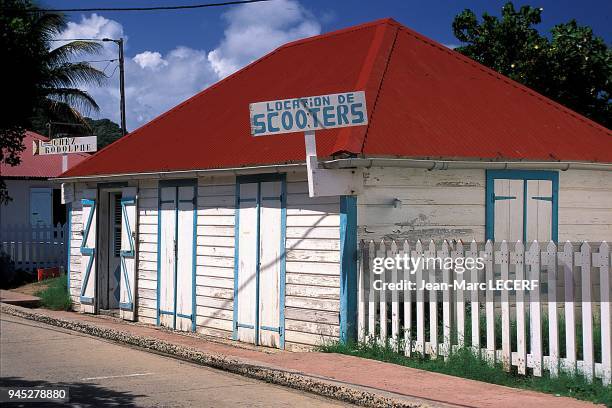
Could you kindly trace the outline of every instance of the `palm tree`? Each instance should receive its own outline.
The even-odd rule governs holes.
[[[99,111],[99,107],[91,95],[79,87],[86,85],[102,85],[107,78],[104,73],[86,62],[74,62],[80,57],[99,54],[102,49],[102,45],[95,42],[81,40],[68,42],[56,48],[52,49],[53,40],[58,37],[67,26],[67,21],[64,15],[53,13],[40,13],[33,27],[48,46],[49,51],[44,57],[43,79],[39,88],[38,111],[54,120],[59,120],[74,123],[86,124],[82,114]]]

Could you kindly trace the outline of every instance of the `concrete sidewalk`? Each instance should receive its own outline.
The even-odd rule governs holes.
[[[29,307],[39,307],[41,298],[25,294],[13,291],[5,290],[0,290],[0,302],[18,306]]]
[[[119,342],[274,383],[361,405],[378,407],[395,406],[421,407],[426,406],[513,407],[529,408],[556,407],[587,407],[595,405],[569,398],[501,386],[350,356],[314,352],[304,353],[289,352],[251,347],[239,347],[199,336],[177,333],[151,326],[124,322],[113,318],[37,309],[28,309],[2,304],[0,312],[42,322]]]

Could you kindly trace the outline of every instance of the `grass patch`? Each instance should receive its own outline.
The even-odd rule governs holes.
[[[552,378],[546,374],[542,377],[537,377],[530,375],[519,375],[515,372],[505,372],[500,363],[492,364],[474,354],[468,349],[462,349],[455,352],[446,360],[442,357],[434,359],[420,355],[415,355],[408,357],[398,352],[388,343],[382,344],[372,338],[363,342],[347,344],[342,344],[338,342],[328,343],[319,347],[319,351],[349,355],[386,362],[429,371],[506,386],[543,392],[561,396],[567,396],[612,406],[612,386],[604,386],[598,378],[591,383],[582,376],[561,372],[557,378]]]
[[[48,309],[55,310],[69,310],[71,307],[71,300],[68,292],[66,276],[61,276],[56,278],[52,278],[44,281],[49,285],[44,289],[36,293],[36,296],[40,297],[41,299],[42,306]]]

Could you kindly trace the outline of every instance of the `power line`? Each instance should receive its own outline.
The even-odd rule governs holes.
[[[188,5],[167,6],[145,7],[108,8],[83,8],[61,9],[28,9],[6,8],[1,9],[5,11],[16,11],[28,13],[45,12],[82,12],[105,11],[111,11],[115,12],[124,11],[149,11],[172,10],[179,10],[194,9],[224,6],[243,4],[262,2],[266,2],[271,0],[238,0],[234,1],[230,1],[215,3]]]
[[[74,63],[91,63],[108,62],[114,62],[118,60],[119,59],[101,59],[99,60],[89,60],[77,61]]]

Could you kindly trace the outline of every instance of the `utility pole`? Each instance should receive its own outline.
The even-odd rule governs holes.
[[[125,99],[125,94],[124,71],[124,43],[123,38],[120,38],[118,42],[119,50],[120,77],[120,98],[121,122],[122,136],[125,136],[127,134],[126,125]]]
[[[125,89],[124,66],[124,40],[122,37],[117,40],[108,38],[103,38],[102,41],[107,42],[109,41],[117,44],[119,49],[119,62],[120,84],[120,106],[121,126],[122,136],[125,136],[127,134],[126,125],[125,98]]]

